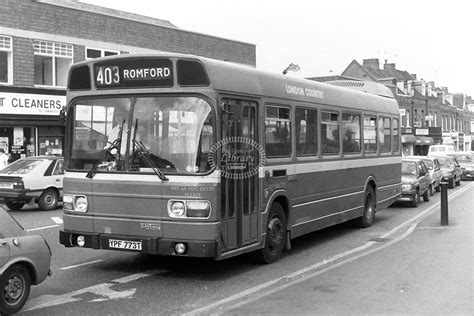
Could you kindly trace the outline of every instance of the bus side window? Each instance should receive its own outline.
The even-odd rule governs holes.
[[[342,126],[343,148],[344,153],[352,154],[361,152],[360,140],[361,134],[361,124],[360,115],[356,114],[352,114],[342,113]]]
[[[266,106],[265,125],[265,151],[267,157],[286,157],[291,155],[291,145],[290,110],[289,108],[274,106]]]
[[[367,154],[367,152],[371,153],[375,153],[377,152],[377,148],[376,121],[376,117],[366,117],[368,116],[364,117],[364,150]]]
[[[323,112],[321,114],[321,137],[322,135],[321,142],[322,150],[323,154],[333,155],[339,153],[340,138],[339,117],[339,113]]]

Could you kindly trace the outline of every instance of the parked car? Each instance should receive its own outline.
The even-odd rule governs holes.
[[[422,195],[425,202],[429,201],[430,197],[429,189],[431,185],[431,181],[428,169],[420,156],[415,156],[411,157],[402,157],[402,193],[398,200],[401,201],[409,201],[413,207],[417,207]]]
[[[461,175],[462,173],[461,168],[458,162],[455,157],[449,156],[436,156],[440,162],[442,173],[442,181],[448,182],[449,188],[453,188],[457,185],[461,185]]]
[[[446,155],[451,153],[455,153],[455,147],[451,145],[431,145],[428,150],[428,156],[433,155]]]
[[[442,178],[442,174],[441,167],[439,161],[436,157],[424,157],[424,156],[420,159],[422,159],[428,169],[430,176],[431,182],[430,195],[433,195],[433,189],[437,192],[441,191],[440,190],[440,183]]]
[[[32,202],[38,203],[39,207],[44,210],[51,210],[55,209],[63,193],[64,161],[62,157],[54,156],[38,156],[19,159],[0,171],[0,199],[4,199],[7,207],[12,210],[20,210],[24,204]]]
[[[51,273],[50,265],[51,263],[51,250],[47,242],[42,236],[28,234],[15,219],[8,214],[1,206],[0,209],[0,315],[9,315],[18,312],[24,305],[29,295],[31,285],[37,285],[44,281]]]
[[[458,152],[454,154],[449,155],[455,157],[459,164],[462,172],[461,177],[462,180],[470,180],[474,179],[474,154],[470,152]]]

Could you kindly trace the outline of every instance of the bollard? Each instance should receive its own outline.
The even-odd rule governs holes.
[[[441,191],[441,225],[444,226],[449,225],[448,206],[448,195],[447,191],[448,187],[448,183],[446,182],[442,182],[440,183]]]

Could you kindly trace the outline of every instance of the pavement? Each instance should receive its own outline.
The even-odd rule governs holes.
[[[269,295],[265,295],[256,300],[250,300],[243,304],[237,304],[222,313],[228,315],[382,315],[474,315],[474,296],[473,292],[474,274],[473,242],[474,182],[464,182],[460,189],[468,189],[448,202],[449,225],[441,226],[440,206],[423,218],[412,224],[405,235],[396,240],[389,238],[385,241],[389,245],[376,248],[334,265],[318,273],[312,273],[274,291]],[[448,195],[456,191],[448,190]]]

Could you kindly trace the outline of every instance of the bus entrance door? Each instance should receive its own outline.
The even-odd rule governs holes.
[[[259,218],[257,209],[259,188],[258,181],[258,162],[260,158],[257,143],[257,133],[256,102],[231,99],[224,99],[222,110],[222,142],[219,165],[221,172],[221,187],[222,251],[225,252],[258,242],[258,226]]]

